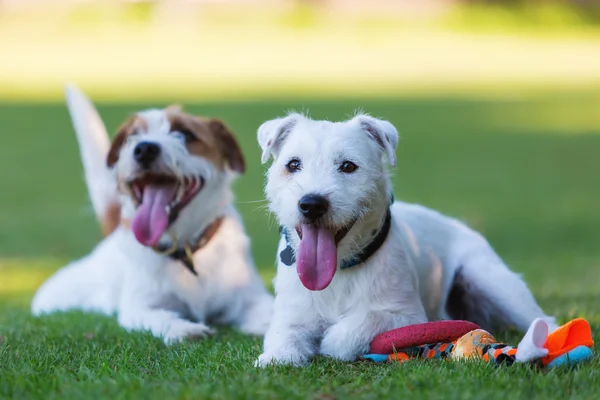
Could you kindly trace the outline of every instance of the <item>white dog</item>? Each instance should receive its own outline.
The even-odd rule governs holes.
[[[129,330],[147,330],[171,344],[187,338],[201,338],[214,332],[207,324],[230,324],[249,334],[264,334],[272,316],[273,300],[255,271],[246,234],[240,217],[232,204],[231,182],[236,175],[244,172],[244,159],[233,134],[218,120],[190,116],[172,107],[164,110],[152,109],[135,114],[119,130],[111,146],[104,126],[92,104],[73,86],[67,89],[67,100],[78,138],[91,200],[107,236],[89,255],[61,269],[38,290],[32,304],[32,313],[37,314],[74,309],[118,315],[119,324]]]
[[[266,196],[281,225],[282,235],[278,249],[278,269],[274,282],[276,294],[274,316],[264,341],[264,351],[257,361],[258,367],[273,363],[303,365],[314,355],[318,354],[349,361],[367,353],[372,338],[387,330],[437,319],[468,319],[488,329],[512,326],[525,331],[536,317],[542,317],[555,329],[554,319],[545,315],[520,277],[509,270],[483,237],[458,221],[421,206],[393,201],[391,184],[383,160],[394,166],[398,133],[392,124],[361,114],[345,122],[314,121],[298,113],[266,122],[257,130],[263,164],[273,155],[274,161],[267,174]]]

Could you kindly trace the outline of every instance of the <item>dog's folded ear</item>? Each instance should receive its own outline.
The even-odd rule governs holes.
[[[231,170],[241,174],[245,173],[245,162],[243,153],[234,135],[228,127],[219,119],[211,119],[208,123],[209,128],[214,134],[221,151],[224,155],[227,162]]]
[[[265,122],[258,128],[257,137],[260,146],[262,150],[261,162],[264,164],[268,161],[272,154],[275,158],[282,143],[294,127],[303,116],[299,114],[293,113],[286,117],[270,120]]]
[[[399,136],[395,127],[389,122],[361,114],[355,117],[351,121],[351,123],[357,123],[382,149],[386,154],[389,165],[395,168],[396,164],[396,157],[395,150],[398,143]]]

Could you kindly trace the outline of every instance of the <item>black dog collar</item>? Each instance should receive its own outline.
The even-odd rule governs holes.
[[[361,251],[350,258],[342,260],[340,264],[340,269],[347,269],[367,261],[383,244],[388,236],[391,225],[391,209],[388,207],[383,225],[377,234],[369,244]],[[280,232],[284,237],[286,241],[286,247],[280,254],[280,259],[285,265],[290,266],[294,264],[296,260],[293,250],[290,243],[289,234],[284,226],[280,227]],[[392,205],[394,200],[392,194]]]
[[[198,275],[194,268],[193,257],[194,253],[207,245],[217,232],[223,221],[224,217],[220,217],[214,221],[204,230],[196,241],[194,241],[195,245],[191,246],[187,245],[182,248],[174,248],[163,245],[154,246],[154,250],[171,258],[182,263],[191,273],[197,276]]]

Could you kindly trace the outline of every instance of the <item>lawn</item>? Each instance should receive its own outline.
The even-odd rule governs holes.
[[[261,341],[223,328],[217,336],[206,341],[167,347],[149,334],[123,332],[112,318],[72,313],[34,319],[28,313],[30,298],[39,284],[66,261],[86,254],[100,238],[98,226],[88,203],[74,135],[63,103],[0,104],[0,168],[3,188],[0,203],[0,398],[17,398],[284,398],[288,399],[379,398],[597,398],[600,391],[600,363],[598,359],[576,370],[557,370],[545,374],[522,366],[499,368],[473,363],[413,362],[402,365],[343,364],[318,357],[309,368],[253,370],[251,364],[261,351]],[[497,97],[419,97],[329,100],[282,100],[187,104],[188,111],[222,117],[238,134],[247,158],[248,173],[236,183],[237,202],[252,240],[255,259],[266,281],[273,276],[277,231],[275,221],[265,212],[262,190],[264,172],[254,135],[259,124],[290,109],[309,109],[315,118],[344,119],[358,107],[394,122],[401,134],[394,184],[396,198],[422,203],[460,218],[483,232],[511,267],[523,275],[546,311],[564,322],[577,316],[589,319],[597,341],[600,335],[600,248],[599,244],[600,96],[595,89]],[[111,131],[131,111],[154,104],[99,104],[99,108]],[[497,336],[516,346],[520,335],[510,331]]]

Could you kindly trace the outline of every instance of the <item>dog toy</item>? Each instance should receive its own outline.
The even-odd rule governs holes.
[[[467,321],[452,320],[448,321],[439,321],[413,325],[400,328],[385,332],[379,335],[371,342],[370,353],[375,354],[391,354],[397,349],[411,348],[425,343],[450,342],[474,330],[479,329],[478,325]]]
[[[517,347],[498,342],[490,333],[467,321],[440,321],[409,326],[382,333],[372,341],[370,351],[363,359],[378,362],[398,361],[403,362],[416,359],[447,359],[451,360],[468,359],[479,359],[496,364],[510,365],[516,362],[529,364],[548,369],[563,365],[572,366],[588,361],[593,355],[591,349],[593,342],[590,325],[583,319],[574,319],[550,333],[548,325],[543,319],[535,319]]]

